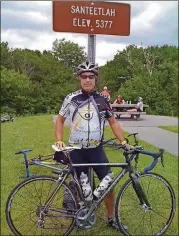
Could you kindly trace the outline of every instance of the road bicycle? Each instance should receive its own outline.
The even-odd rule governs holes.
[[[175,196],[173,188],[165,178],[158,174],[149,172],[155,167],[160,157],[163,166],[163,156],[164,150],[160,149],[158,153],[149,152],[144,150],[139,146],[137,140],[135,143],[135,148],[131,150],[127,150],[112,139],[103,142],[103,146],[109,146],[123,151],[125,159],[125,163],[107,163],[73,164],[70,159],[70,152],[78,147],[67,147],[62,151],[67,159],[67,163],[57,163],[60,167],[52,166],[50,161],[48,164],[49,159],[53,159],[51,155],[42,157],[41,156],[28,160],[27,154],[31,149],[20,151],[15,154],[24,154],[24,163],[26,167],[26,177],[28,178],[16,186],[12,191],[8,198],[6,205],[6,219],[9,226],[14,235],[69,235],[74,228],[83,229],[90,229],[96,225],[97,216],[97,210],[107,195],[118,183],[122,178],[128,174],[129,178],[122,186],[116,198],[115,209],[115,216],[116,222],[122,235],[163,235],[169,227],[175,214],[176,204]],[[92,167],[97,166],[105,166],[116,167],[118,171],[109,187],[105,190],[99,198],[91,201],[85,201],[79,180],[75,170],[79,166],[85,166],[89,167],[89,178],[92,186],[93,180]],[[30,175],[29,170],[29,165],[36,165],[49,168],[57,177],[47,176],[38,176]],[[136,168],[140,154],[150,156],[154,159],[149,167],[145,168],[143,172],[139,173]],[[68,191],[73,204],[70,209],[63,207],[63,197],[64,191]],[[77,193],[76,195],[67,182],[68,176],[72,176]],[[133,135],[136,141],[136,132]],[[135,164],[133,167],[133,161]]]

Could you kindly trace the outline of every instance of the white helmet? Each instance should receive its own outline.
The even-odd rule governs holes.
[[[107,87],[105,85],[104,90],[107,90]]]
[[[82,64],[81,64],[77,67],[77,71],[76,72],[78,76],[82,73],[85,72],[91,72],[95,74],[97,77],[99,73],[99,70],[98,66],[93,63],[87,61],[85,62]]]

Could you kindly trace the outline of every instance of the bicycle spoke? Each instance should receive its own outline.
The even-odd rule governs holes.
[[[151,211],[153,212],[162,218],[166,220],[169,220],[167,218],[157,212],[152,209]]]
[[[171,211],[171,207],[165,208],[167,207],[163,206],[159,205],[161,206],[155,206],[155,208],[158,208],[168,210],[170,209]]]
[[[143,223],[143,231],[141,232],[144,232],[144,221],[146,214],[144,212]]]
[[[173,220],[175,204],[174,203],[175,201],[172,187],[169,183],[165,184],[166,180],[162,180],[163,177],[157,174],[151,173],[141,174],[141,177],[139,179],[141,186],[151,206],[151,210],[146,207],[148,206],[138,204],[134,204],[134,198],[136,203],[139,201],[137,196],[137,194],[135,198],[131,190],[133,187],[132,181],[128,180],[123,186],[117,198],[116,207],[116,216],[118,219],[121,226],[126,234],[127,235],[147,235],[151,236],[160,234],[165,232],[171,223],[172,218]],[[127,225],[127,228],[123,227],[123,224]]]
[[[148,187],[146,192],[146,196],[148,196],[149,187],[152,179],[150,177]],[[143,190],[144,188],[143,183],[142,185]],[[141,180],[141,182],[142,182],[142,181]]]
[[[22,209],[26,209],[29,210],[29,208],[25,207],[27,206],[22,205],[19,203],[13,202],[13,205],[21,206],[21,209],[18,211],[22,211]],[[14,207],[15,206],[11,206],[12,210]]]
[[[36,230],[34,236],[36,236],[36,232],[38,231],[38,227],[36,223]]]
[[[75,222],[74,217],[70,217],[66,218],[64,213],[60,214],[58,210],[62,208],[61,207],[63,199],[63,195],[64,189],[68,190],[69,194],[73,194],[69,190],[67,184],[63,184],[55,195],[53,200],[50,203],[51,209],[53,210],[57,209],[54,214],[51,212],[49,206],[47,209],[47,215],[44,216],[44,228],[39,228],[37,222],[38,216],[45,206],[45,203],[48,199],[54,190],[57,188],[58,184],[55,178],[51,177],[46,177],[36,177],[33,179],[28,179],[18,186],[13,190],[9,199],[7,210],[8,209],[6,213],[8,217],[8,223],[15,236],[18,232],[22,235],[32,235],[36,236],[41,235],[61,235],[68,234],[73,229]],[[77,204],[74,198],[74,210],[77,210]],[[48,213],[51,213],[51,217]]]
[[[139,227],[144,219],[142,219],[139,224],[140,225],[135,228],[136,230],[133,231],[135,232],[136,231],[138,227]],[[144,217],[145,219],[145,216]],[[135,234],[134,233],[134,235],[135,235]]]
[[[151,222],[152,222],[151,217],[151,212],[150,214],[150,224],[152,231],[152,235],[154,235],[154,234]]]
[[[35,224],[36,226],[36,221],[31,228],[31,229],[34,228]],[[28,232],[30,232],[29,228],[27,231]],[[27,233],[23,234],[26,235],[26,234]]]
[[[28,193],[28,197],[30,194],[33,199],[34,197],[35,196],[31,193],[32,192],[28,190],[26,186],[25,185],[25,189]]]
[[[20,228],[25,224],[28,222],[29,222],[30,218],[30,216],[26,221],[21,224],[19,228]]]
[[[121,204],[121,206],[131,207],[132,206],[138,206],[140,204],[135,203],[137,204],[129,204],[131,205],[127,204]]]
[[[23,196],[20,194],[20,197],[23,198],[34,205],[36,205],[38,208],[38,205],[34,202],[33,202],[30,200],[28,200],[30,199]]]
[[[36,191],[38,199],[40,202],[40,206],[42,206],[41,203],[41,199],[39,198],[39,194],[37,190],[34,182],[33,183],[34,187]]]
[[[42,203],[41,199],[43,195],[42,193],[43,187],[43,182],[42,180],[41,187],[40,200],[40,204],[42,207]]]

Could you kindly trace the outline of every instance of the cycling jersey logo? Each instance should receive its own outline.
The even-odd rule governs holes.
[[[86,120],[91,120],[93,117],[93,110],[91,109],[89,110],[85,108],[85,109],[82,110],[78,112],[81,117]]]

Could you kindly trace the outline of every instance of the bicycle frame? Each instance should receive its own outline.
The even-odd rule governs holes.
[[[84,202],[85,206],[89,208],[88,203],[84,198],[79,180],[78,179],[75,169],[81,166],[90,168],[89,175],[89,179],[91,186],[92,190],[93,188],[93,178],[92,167],[97,166],[122,167],[120,168],[124,169],[119,173],[118,173],[107,190],[103,192],[102,196],[97,200],[93,200],[93,202],[88,212],[84,217],[80,217],[83,221],[88,220],[88,219],[93,212],[104,199],[116,185],[122,178],[127,172],[129,172],[129,176],[133,183],[134,190],[136,191],[134,178],[131,173],[135,173],[131,165],[131,162],[136,156],[138,159],[139,153],[147,155],[152,156],[154,160],[151,165],[147,168],[144,169],[144,173],[145,173],[154,168],[158,161],[158,157],[162,156],[161,157],[161,161],[163,165],[163,154],[164,150],[161,149],[159,153],[153,153],[142,150],[135,150],[135,152],[124,152],[124,154],[126,161],[125,163],[88,163],[74,164],[71,162],[70,155],[70,151],[65,152],[65,154],[68,158],[69,160],[69,164],[64,167],[66,168],[62,169],[58,168],[47,165],[47,163],[44,163],[40,160],[39,162],[38,158],[35,160],[31,160],[31,164],[33,164],[52,169],[53,170],[59,173],[59,177],[58,181],[59,183],[57,187],[51,194],[49,198],[46,202],[42,214],[45,214],[45,211],[48,207],[63,183],[64,183],[69,174],[72,174],[77,187],[80,199]],[[24,160],[26,168],[26,177],[30,177],[28,166],[29,163],[27,159],[26,153],[33,150],[30,149],[28,150],[21,151],[15,154],[23,154],[24,156]],[[148,207],[151,207],[148,203],[147,199],[145,200],[147,203]],[[136,192],[137,195],[141,203],[142,204],[141,200]],[[57,162],[53,164],[62,164]],[[53,155],[49,155],[47,156],[51,156]],[[128,155],[131,154],[130,156]]]
[[[86,164],[80,163],[82,164],[70,164],[70,165],[73,169],[74,167],[76,168],[81,166],[85,166],[90,168],[91,176],[92,178],[92,167],[95,166],[104,166],[117,167],[121,167],[123,170],[119,172],[113,181],[110,186],[102,195],[98,200],[94,200],[91,206],[90,207],[88,214],[86,216],[79,218],[82,220],[88,220],[88,219],[95,209],[97,209],[99,205],[110,192],[122,178],[127,172],[132,173],[132,168],[130,163],[94,163]],[[69,174],[71,174],[71,170],[70,166],[69,169],[64,170],[66,171],[62,171],[62,175],[59,175],[58,181],[59,183],[57,187],[51,194],[47,200],[43,209],[43,213],[41,214],[46,214],[44,213],[49,206],[51,202],[54,198],[61,186],[65,181]],[[82,191],[81,186],[76,173],[75,169],[74,169],[72,174],[73,174],[74,181],[76,185],[79,195],[81,201],[83,201],[85,206],[88,207],[89,207],[89,205],[87,201],[85,201]],[[43,164],[43,166],[45,166],[48,168],[52,168],[49,166],[47,166]],[[76,216],[71,214],[71,217],[75,217]],[[36,162],[35,164],[40,164]],[[56,168],[54,169],[58,169],[59,170],[60,169]]]
[[[60,159],[54,158],[54,154],[43,156],[38,156],[32,159],[27,160],[27,152],[33,151],[29,149],[21,151],[15,154],[24,154],[24,162],[26,170],[26,178],[32,177],[29,171],[29,165],[36,165],[50,169],[57,175],[56,178],[49,176],[40,176],[35,179],[31,178],[23,183],[24,185],[37,180],[44,181],[45,177],[49,181],[53,181],[53,191],[51,190],[48,196],[43,201],[43,206],[38,207],[38,217],[37,221],[38,227],[43,228],[46,215],[47,217],[68,218],[73,219],[73,228],[75,224],[80,227],[91,227],[95,225],[96,221],[96,211],[101,203],[103,202],[106,197],[127,173],[129,174],[129,178],[122,187],[117,198],[116,207],[116,217],[121,228],[125,232],[122,226],[120,214],[117,214],[118,208],[117,208],[126,186],[130,185],[133,191],[135,191],[139,207],[144,208],[145,211],[151,211],[153,206],[148,202],[147,196],[140,180],[149,171],[155,167],[158,161],[159,157],[161,157],[161,162],[163,166],[163,154],[164,150],[160,149],[160,152],[156,153],[145,151],[138,146],[135,150],[128,150],[128,149],[117,143],[113,144],[117,149],[123,149],[123,154],[125,158],[124,163],[85,163],[75,164],[71,162],[70,153],[72,151],[71,147],[67,147],[67,149],[63,151],[69,160],[65,163]],[[86,167],[88,170],[88,179],[90,183],[92,191],[94,190],[93,186],[94,182],[94,167],[102,167],[104,166],[120,168],[115,172],[115,176],[107,189],[102,194],[99,198],[94,197],[92,201],[86,201],[84,197],[82,187],[76,171],[78,167]],[[153,161],[151,165],[143,170],[141,176],[137,171],[137,167],[139,154],[142,154],[153,157]],[[61,187],[63,187],[62,192],[62,196],[60,202],[60,208],[52,204],[55,198],[61,192]],[[65,202],[68,198],[63,197],[63,190],[65,194],[71,195],[70,201],[73,202],[69,207]],[[69,176],[73,179],[75,190],[73,193],[73,185],[71,188],[71,184],[68,184]],[[7,215],[10,227],[12,230],[16,230],[12,225],[9,213]],[[11,197],[8,203],[8,210],[11,203]],[[132,160],[135,160],[135,165],[132,164]],[[160,176],[157,178],[162,181]],[[56,162],[54,159],[58,160],[60,162]],[[60,167],[52,166],[54,165],[58,165]],[[170,221],[172,218],[170,215],[169,217]],[[52,159],[49,163],[48,159]],[[173,207],[171,211],[173,214]],[[14,194],[14,191],[10,196]]]
[[[72,167],[77,167],[75,168],[82,166],[89,167],[90,169],[89,173],[90,171],[91,182],[93,181],[92,176],[92,167],[97,166],[105,166],[116,167],[120,167],[123,169],[117,175],[114,179],[110,185],[107,189],[98,200],[93,200],[92,206],[91,204],[89,211],[87,215],[83,217],[80,217],[81,220],[88,220],[88,219],[95,209],[97,209],[100,204],[104,199],[111,191],[122,178],[127,172],[132,173],[132,168],[130,163],[91,163],[89,164],[72,164]],[[80,195],[80,199],[82,196],[82,199],[86,204],[88,207],[88,202],[85,202],[80,184],[76,174],[75,172],[74,179],[74,180],[77,186],[78,191]]]

